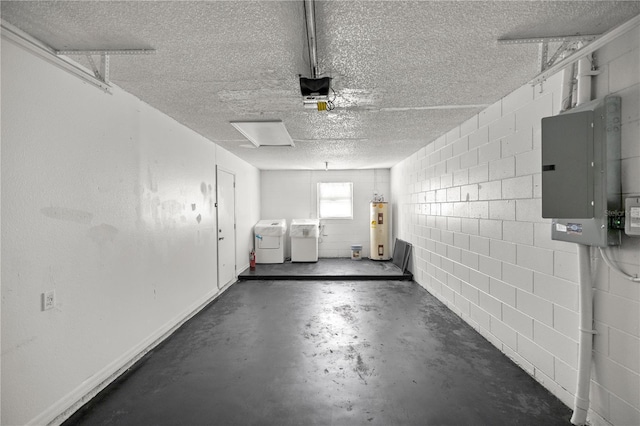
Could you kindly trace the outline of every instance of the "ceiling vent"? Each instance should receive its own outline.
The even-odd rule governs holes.
[[[286,128],[281,120],[271,120],[267,121],[234,121],[229,123],[233,126],[258,148],[262,146],[294,146],[294,143]]]

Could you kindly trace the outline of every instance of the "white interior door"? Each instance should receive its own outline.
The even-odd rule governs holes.
[[[233,281],[236,277],[236,268],[235,255],[236,251],[235,232],[235,175],[217,167],[217,209],[218,239],[218,287],[221,288]]]

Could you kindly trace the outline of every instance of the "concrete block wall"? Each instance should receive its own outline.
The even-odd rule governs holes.
[[[361,244],[363,248],[362,257],[368,257],[370,228],[369,223],[369,204],[374,192],[385,196],[387,201],[390,190],[389,169],[371,169],[366,170],[292,171],[261,171],[261,218],[266,219],[285,218],[289,227],[292,219],[317,218],[317,182],[353,182],[353,219],[329,219],[320,221],[323,230],[319,244],[319,257],[351,257],[350,247],[354,244]],[[290,256],[290,242],[288,236],[285,240],[285,256]]]
[[[414,244],[412,268],[416,280],[568,405],[572,406],[575,389],[578,349],[578,315],[577,254],[576,245],[550,240],[550,220],[541,218],[541,118],[559,113],[560,77],[559,73],[538,86],[525,85],[471,118],[392,168],[391,180],[394,208],[394,235]],[[628,281],[605,266],[596,250],[592,250],[592,267],[595,283],[594,306],[596,335],[594,341],[590,420],[593,424],[640,425],[640,284]],[[640,31],[637,27],[595,53],[595,59],[601,74],[593,80],[594,97],[617,94],[622,97],[622,195],[640,195]],[[640,239],[624,236],[622,246],[613,250],[613,258],[629,274],[640,274]]]

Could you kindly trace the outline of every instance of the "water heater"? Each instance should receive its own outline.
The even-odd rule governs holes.
[[[375,260],[388,260],[391,258],[390,243],[390,218],[388,212],[388,203],[381,201],[375,201],[370,203],[370,259]]]

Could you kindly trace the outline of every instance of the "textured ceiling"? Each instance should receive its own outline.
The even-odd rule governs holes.
[[[537,45],[498,45],[496,39],[602,33],[640,14],[640,2],[582,1],[315,1],[319,73],[333,77],[332,87],[336,90],[335,110],[326,112],[303,109],[297,75],[309,76],[309,66],[302,1],[54,1],[1,1],[2,18],[57,50],[156,48],[157,54],[145,56],[111,56],[110,81],[261,169],[324,169],[326,160],[332,169],[390,167],[534,77],[537,73]],[[249,148],[253,146],[228,122],[255,119],[282,119],[296,146]]]

